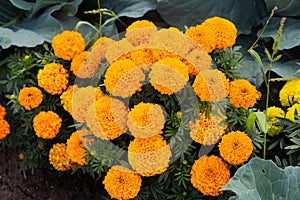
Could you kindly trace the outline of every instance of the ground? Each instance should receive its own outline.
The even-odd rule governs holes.
[[[38,169],[33,175],[28,171],[25,172],[20,170],[18,154],[14,149],[4,148],[0,147],[0,159],[1,163],[0,168],[0,200],[75,200],[101,200],[101,193],[103,192],[100,187],[101,182],[93,180],[91,176],[88,175],[81,177],[74,175],[66,175],[64,174],[60,176],[57,172],[46,169]]]

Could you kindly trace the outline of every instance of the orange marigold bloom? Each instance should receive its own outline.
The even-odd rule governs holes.
[[[4,106],[0,105],[0,120],[4,119],[7,113],[6,114],[6,110]]]
[[[0,139],[4,139],[9,133],[10,135],[10,126],[8,122],[4,119],[0,119]]]
[[[211,65],[212,60],[210,55],[205,52],[204,50],[200,49],[196,49],[192,51],[186,56],[186,57],[183,62],[188,66],[190,75],[196,75],[201,71],[203,71],[209,69]]]
[[[127,27],[125,37],[126,35],[127,40],[134,46],[136,46],[149,43],[150,40],[152,35],[157,31],[157,28],[154,23],[151,22],[147,20],[140,20],[133,22],[131,25]]]
[[[199,112],[199,119],[196,120],[195,123],[192,121],[189,122],[190,130],[191,128],[190,134],[191,138],[196,142],[205,145],[212,145],[217,143],[225,133],[225,130],[227,126],[221,124],[224,120],[225,117],[222,116],[220,117],[210,114],[209,118],[203,114]]]
[[[237,108],[242,107],[246,109],[249,107],[253,107],[256,102],[256,98],[257,99],[261,97],[261,93],[260,92],[256,90],[255,86],[252,85],[249,81],[242,79],[237,79],[230,82],[229,94],[231,103]]]
[[[107,70],[105,76],[104,84],[106,88],[112,95],[116,96],[120,96],[124,98],[128,97],[132,95],[136,92],[141,90],[142,84],[141,82],[145,80],[145,75],[141,68],[140,67],[135,65],[135,63],[128,59],[124,59],[126,60],[119,60],[112,63]]]
[[[35,132],[38,137],[46,139],[51,139],[55,137],[59,132],[62,124],[62,120],[57,114],[52,111],[48,111],[46,112],[44,111],[40,111],[33,119],[33,127]]]
[[[59,58],[61,58],[65,60],[70,60],[83,51],[84,51],[85,47],[85,43],[84,39],[80,33],[73,31],[69,31],[67,30],[53,37],[52,44],[52,46],[54,50],[54,54]]]
[[[103,44],[107,44],[115,42],[113,39],[106,37],[101,37],[97,39],[91,48],[92,50],[92,51],[99,47],[100,46],[103,48],[102,44],[103,46]],[[104,54],[103,55],[104,57]]]
[[[47,92],[53,95],[57,94],[61,94],[67,87],[68,82],[68,78],[69,76],[67,71],[61,64],[57,63],[49,63],[51,64],[46,64],[43,69],[40,69],[37,76],[38,80],[38,85],[44,89]]]
[[[74,74],[75,75],[80,78],[90,78],[95,75],[98,70],[100,62],[100,60],[98,57],[95,59],[91,59],[95,57],[93,56],[91,56],[91,52],[85,51],[82,52],[74,57],[71,63],[71,65],[70,67]]]
[[[72,162],[69,155],[67,153],[67,147],[65,143],[57,143],[53,145],[49,152],[49,160],[51,165],[57,170],[62,171],[66,171],[74,168],[75,167],[75,163]]]
[[[118,137],[128,130],[126,125],[128,113],[124,103],[121,101],[111,97],[107,96],[103,96],[98,99],[94,105],[90,106],[86,120],[88,126],[93,134],[98,137],[105,140],[110,140],[114,139]]]
[[[143,176],[153,176],[157,174],[161,174],[168,169],[171,153],[170,147],[161,135],[155,135],[147,138],[136,138],[132,141],[130,143],[128,147],[128,160],[134,170]]]
[[[214,155],[210,155],[212,156],[204,156],[195,161],[195,162],[192,167],[190,174],[191,174],[191,181],[192,185],[202,193],[205,195],[216,196],[217,196],[222,193],[221,188],[229,181],[230,177],[230,171],[226,163],[220,158]]]
[[[233,131],[224,136],[223,135],[222,140],[219,144],[219,149],[221,157],[226,161],[231,164],[235,165],[239,165],[247,161],[249,158],[253,150],[252,140],[243,132],[239,131]]]
[[[136,197],[140,190],[141,185],[142,183],[142,179],[140,175],[131,170],[120,165],[118,165],[110,168],[107,173],[104,179],[103,183],[106,191],[107,191],[111,198],[121,200],[126,200],[131,199]]]
[[[178,59],[174,58],[167,58],[160,60],[151,66],[151,70],[149,76],[151,85],[162,94],[166,94],[170,95],[177,92],[183,88],[187,82],[189,78],[188,73],[188,69],[186,65]]]
[[[202,71],[197,75],[192,87],[193,87],[195,92],[200,98],[203,101],[217,102],[224,98],[226,98],[229,93],[229,82],[225,75],[220,71],[216,69],[214,70],[208,70],[210,69]]]
[[[112,44],[108,46],[106,50],[105,55],[106,60],[110,63],[112,63],[117,60],[121,57],[123,56],[134,49],[134,47],[131,43],[130,44],[126,38],[122,38],[124,39],[112,43]],[[126,57],[125,58],[126,60]]]
[[[147,103],[139,103],[132,108],[128,116],[127,125],[129,129],[134,137],[142,138],[146,138],[162,132],[161,131],[164,127],[165,118],[164,115],[162,108],[157,104]]]
[[[73,132],[70,137],[67,141],[67,146],[66,151],[67,153],[70,157],[71,161],[77,163],[81,165],[85,165],[87,164],[86,160],[87,159],[83,157],[86,155],[86,151],[83,147],[83,143],[79,135],[78,131],[74,132]]]
[[[286,118],[294,122],[295,121],[294,116],[296,110],[299,117],[300,115],[300,104],[298,103],[297,103],[292,106],[293,107],[288,108],[286,115]]]
[[[21,90],[19,94],[18,99],[19,104],[23,106],[26,110],[30,110],[39,106],[41,103],[43,99],[43,95],[40,89],[39,89],[35,87],[26,87],[22,89]]]
[[[70,85],[61,95],[60,97],[61,103],[64,109],[71,115],[73,115],[72,106],[73,99],[74,85]],[[77,87],[76,85],[75,87]]]
[[[136,49],[128,53],[128,58],[134,62],[137,66],[146,65],[148,65],[156,62],[157,61],[159,60],[154,57],[153,57],[151,49],[146,48],[142,48],[140,49]]]

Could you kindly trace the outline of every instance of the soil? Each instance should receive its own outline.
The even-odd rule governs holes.
[[[80,176],[70,174],[66,175],[62,173],[60,175],[58,172],[47,169],[38,169],[32,175],[31,171],[21,171],[20,166],[20,162],[17,151],[14,149],[0,147],[0,159],[1,163],[0,168],[0,200],[80,200],[102,200],[103,189],[101,187],[101,182],[93,180],[93,179],[90,175]]]

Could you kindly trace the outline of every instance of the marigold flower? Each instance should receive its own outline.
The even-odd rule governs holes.
[[[158,104],[146,103],[140,103],[136,105],[135,105],[129,113],[127,123],[127,125],[129,129],[134,137],[142,138],[146,138],[162,132],[161,131],[164,127],[165,117],[164,119],[164,114],[162,109]]]
[[[221,124],[223,121],[225,117],[221,116],[221,117],[216,116],[212,114],[211,113],[209,117],[205,116],[205,114],[199,113],[199,119],[196,119],[195,123],[192,121],[189,122],[190,130],[190,135],[193,140],[198,143],[205,145],[212,145],[217,143],[225,133],[225,130],[227,126]]]
[[[4,119],[0,119],[0,139],[4,139],[6,136],[10,134],[10,126],[8,122]]]
[[[40,89],[39,89],[35,87],[26,87],[22,89],[21,90],[19,94],[18,99],[19,104],[25,108],[26,110],[30,110],[39,106],[41,103],[43,99],[43,95]]]
[[[252,140],[243,132],[239,131],[233,131],[224,136],[223,135],[222,140],[219,144],[219,149],[221,157],[226,161],[231,164],[235,165],[239,165],[247,161],[249,158],[253,150]]]
[[[298,103],[297,103],[292,106],[293,107],[288,108],[286,115],[286,118],[294,122],[295,122],[295,117],[294,119],[295,111],[297,111],[297,115],[300,116],[300,104]]]
[[[49,152],[49,159],[50,163],[54,168],[55,169],[59,171],[66,171],[74,168],[75,167],[75,163],[72,162],[69,155],[66,153],[67,147],[65,143],[57,143],[53,145]]]
[[[92,50],[92,51],[99,47],[100,45],[101,47],[102,48],[108,44],[110,44],[114,42],[116,42],[112,39],[107,37],[101,37],[97,39],[91,48]],[[102,55],[104,59],[104,55],[106,54],[102,54]],[[103,45],[104,44],[106,45]]]
[[[229,82],[225,75],[220,71],[216,69],[215,70],[211,70],[207,69],[209,70],[200,71],[198,75],[197,75],[192,87],[193,87],[195,92],[200,98],[203,101],[217,102],[224,98],[226,98],[229,93]]]
[[[7,113],[6,112],[6,108],[4,106],[0,105],[0,120],[4,119]]]
[[[95,75],[98,70],[100,62],[100,60],[101,59],[97,58],[97,63],[95,64],[94,60],[90,59],[94,57],[90,56],[91,52],[85,51],[84,51],[74,57],[71,63],[70,69],[73,71],[74,75],[80,78],[90,78]],[[89,60],[87,59],[90,58]]]
[[[57,94],[61,94],[67,87],[68,82],[68,78],[69,76],[67,71],[61,64],[57,63],[49,63],[51,64],[46,64],[43,69],[40,69],[37,76],[38,80],[38,85],[44,89],[47,92],[53,95]]]
[[[132,95],[136,92],[141,90],[142,84],[141,82],[145,80],[145,75],[140,67],[136,66],[131,60],[127,59],[123,60],[119,60],[115,62],[112,63],[107,70],[105,76],[104,84],[106,88],[112,95],[116,96],[120,96],[124,98],[128,97]]]
[[[294,79],[287,82],[280,91],[279,93],[280,101],[283,107],[284,106],[290,106],[296,103],[300,103],[300,78],[296,78],[298,79]]]
[[[20,153],[18,156],[20,160],[23,160],[25,157],[23,153]]]
[[[103,183],[106,191],[107,191],[111,198],[117,199],[120,200],[126,200],[131,199],[136,197],[140,190],[141,185],[142,183],[142,179],[140,175],[131,170],[119,165],[110,168],[107,173],[104,179]]]
[[[130,143],[128,147],[128,160],[132,167],[135,171],[143,176],[153,176],[157,174],[161,174],[168,169],[171,153],[170,147],[161,135],[156,135],[146,138],[136,138],[132,141]]]
[[[200,49],[196,49],[192,51],[186,56],[186,57],[183,62],[188,66],[189,70],[188,74],[189,73],[191,75],[196,75],[201,71],[203,71],[209,69],[211,65],[212,60],[209,54],[207,54],[204,50]]]
[[[94,105],[90,106],[87,117],[86,118],[87,124],[93,134],[98,137],[105,140],[112,140],[118,137],[128,130],[126,125],[128,113],[125,106],[123,102],[114,98],[107,96],[103,96],[96,101]]]
[[[59,132],[62,124],[62,120],[55,112],[51,111],[46,111],[48,112],[42,111],[40,111],[33,119],[33,127],[35,132],[38,137],[46,139],[51,139],[55,137]]]
[[[126,55],[126,54],[134,49],[133,45],[131,43],[130,44],[126,38],[122,38],[124,39],[115,42],[108,46],[106,50],[105,55],[106,60],[110,63],[114,63],[113,62],[118,60],[122,56]],[[126,57],[123,59],[127,59]]]
[[[216,196],[217,196],[222,193],[221,188],[229,181],[230,177],[230,171],[226,163],[220,158],[214,155],[210,155],[212,156],[204,156],[195,161],[193,165],[190,173],[191,175],[191,181],[192,185],[202,193],[205,195]]]
[[[260,92],[256,90],[255,86],[251,85],[252,84],[248,81],[243,79],[237,79],[230,82],[229,94],[231,103],[237,108],[242,107],[246,109],[249,107],[253,107],[256,102],[256,98],[257,99],[261,97],[261,93]]]
[[[82,147],[84,146],[82,141],[80,137],[78,132],[76,131],[77,132],[73,132],[70,137],[67,141],[67,146],[66,151],[68,155],[69,155],[72,162],[77,163],[81,165],[86,165],[87,163],[85,158],[84,157],[86,153],[86,150]]]
[[[151,22],[147,20],[139,20],[134,22],[129,26],[127,27],[125,37],[126,35],[127,40],[134,46],[136,46],[149,43],[150,40],[152,36],[157,30],[157,28],[154,23]]]
[[[275,117],[279,117],[283,118],[285,117],[285,113],[281,108],[274,106],[267,108],[267,117],[270,121],[271,119],[271,124],[268,124],[268,134],[271,136],[277,135],[283,130],[283,126],[278,126],[272,125],[278,122],[280,121]]]
[[[54,54],[59,58],[61,58],[65,60],[70,60],[83,51],[84,51],[85,47],[85,43],[84,39],[80,33],[73,31],[69,31],[67,30],[53,37],[52,44],[52,46],[54,50]]]
[[[140,49],[136,49],[128,53],[128,58],[134,62],[137,66],[148,65],[156,62],[159,60],[152,55],[152,50],[147,48],[142,48]]]
[[[71,115],[73,115],[72,106],[73,99],[74,85],[70,85],[60,96],[61,103],[64,109]]]
[[[186,65],[182,62],[179,60],[175,58],[167,58],[160,60],[151,66],[151,70],[149,76],[151,85],[162,94],[166,94],[170,95],[177,92],[183,88],[187,82],[189,78],[188,75],[188,69]]]

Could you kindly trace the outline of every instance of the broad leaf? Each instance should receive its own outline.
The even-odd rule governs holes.
[[[233,177],[229,181],[221,190],[229,190],[235,192],[237,195],[228,199],[233,200],[251,200],[255,199],[272,200],[298,200],[300,197],[300,167],[295,167],[289,166],[284,169],[277,167],[275,163],[270,160],[263,160],[257,157],[255,157],[248,162],[245,166],[240,167]]]
[[[237,27],[239,34],[247,34],[251,33],[251,28],[261,23],[263,18],[267,15],[265,6],[263,2],[259,0],[229,0],[225,1],[221,0],[200,0],[196,1],[168,0],[158,0],[157,10],[165,21],[171,25],[180,28],[181,30],[185,30],[185,26],[190,27],[202,23],[206,19],[210,17],[217,16],[225,18],[232,21]]]
[[[266,5],[269,11],[273,9],[275,5],[276,7],[277,5],[278,10],[276,10],[276,15],[285,16],[289,16],[293,17],[300,16],[300,1],[294,0],[265,0]]]

